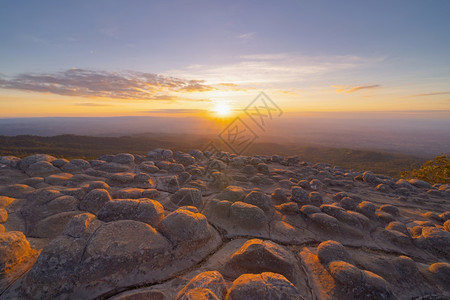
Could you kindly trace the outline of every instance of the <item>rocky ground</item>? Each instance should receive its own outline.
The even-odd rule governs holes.
[[[434,185],[418,180],[399,180],[367,172],[356,172],[325,164],[312,164],[300,161],[297,157],[265,156],[248,157],[219,153],[215,155],[195,150],[185,153],[156,148],[145,156],[127,154],[105,155],[93,161],[57,159],[48,155],[34,155],[21,159],[14,157],[0,157],[0,299],[315,299],[450,299],[450,189],[448,185]]]

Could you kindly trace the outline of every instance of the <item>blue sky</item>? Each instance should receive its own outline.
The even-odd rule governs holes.
[[[0,72],[7,83],[0,84],[0,108],[8,109],[5,103],[13,97],[18,101],[53,101],[50,96],[59,95],[67,102],[70,97],[90,98],[89,103],[115,101],[114,95],[108,100],[104,93],[94,94],[97,89],[81,94],[54,93],[54,90],[42,91],[42,76],[55,76],[68,86],[67,79],[55,74],[74,68],[102,72],[131,72],[154,73],[186,80],[203,80],[205,85],[212,86],[215,92],[197,91],[199,95],[189,94],[184,98],[223,102],[226,97],[246,97],[258,90],[265,90],[280,98],[282,103],[290,109],[334,110],[354,107],[350,94],[371,98],[366,106],[358,104],[359,109],[375,110],[378,102],[381,110],[387,110],[394,99],[400,99],[394,109],[408,109],[405,98],[423,95],[411,105],[411,109],[444,109],[449,107],[450,57],[450,1],[203,1],[110,1],[4,1],[0,14]],[[40,74],[39,82],[31,89],[25,85],[23,78],[15,78],[21,74]],[[153,101],[150,108],[172,107],[177,110],[186,106],[182,103],[157,103]],[[217,87],[222,83],[232,83],[241,88],[241,94],[234,89],[234,94]],[[78,86],[71,81],[69,89],[92,89],[92,87]],[[333,104],[337,97],[340,104]]]

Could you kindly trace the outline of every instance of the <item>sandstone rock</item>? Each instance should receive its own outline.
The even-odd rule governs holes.
[[[301,210],[302,213],[308,216],[315,213],[321,213],[320,207],[319,209],[318,207],[311,205],[303,205],[300,210]]]
[[[41,220],[32,228],[30,228],[29,233],[30,236],[41,238],[54,238],[61,234],[69,221],[72,217],[83,212],[80,211],[69,211],[67,212],[63,212],[55,214]]]
[[[63,231],[63,234],[75,238],[87,238],[103,223],[95,219],[95,215],[88,213],[83,213],[74,216],[70,219]]]
[[[112,162],[122,164],[130,164],[134,163],[135,158],[132,154],[126,153],[121,153],[116,155],[112,158]]]
[[[156,188],[159,190],[172,193],[176,192],[180,187],[177,177],[178,176],[162,176],[156,178]]]
[[[163,160],[168,160],[172,159],[173,155],[173,154],[172,150],[168,149],[164,149],[158,148],[147,153],[147,157],[152,160],[156,161]]]
[[[53,166],[58,167],[56,168],[60,168],[66,164],[70,162],[69,161],[65,159],[56,159],[51,162]]]
[[[326,231],[337,232],[339,229],[339,223],[337,219],[331,216],[324,213],[314,213],[310,215],[309,216],[309,217],[313,223],[317,224],[320,228]]]
[[[297,203],[293,202],[288,202],[277,206],[275,208],[284,214],[292,215],[294,214],[298,214],[299,210]]]
[[[261,299],[270,300],[274,300],[283,299],[287,300],[302,299],[301,295],[294,285],[290,282],[282,275],[268,272],[266,272],[259,274],[244,274],[242,275],[234,281],[226,297],[227,300],[236,300],[240,299],[257,300]]]
[[[214,295],[215,299],[223,299],[227,292],[226,283],[222,275],[217,271],[208,271],[199,274],[189,281],[189,283],[177,294],[176,299],[209,299],[211,298],[198,297],[204,293],[203,291],[199,291],[196,289],[205,289],[210,291]],[[198,291],[190,292],[194,290]]]
[[[293,201],[299,204],[300,205],[310,204],[310,200],[309,199],[308,194],[303,188],[296,186],[295,186],[291,188],[291,201]]]
[[[353,261],[350,255],[344,247],[338,242],[331,240],[327,241],[323,242],[317,247],[317,253],[318,257],[322,264],[328,266],[331,262],[336,261],[343,261],[353,265]]]
[[[376,217],[375,213],[376,209],[376,206],[372,203],[368,201],[362,201],[358,206],[356,210],[370,219],[375,219]]]
[[[212,234],[206,218],[203,214],[193,212],[181,207],[168,215],[159,223],[158,230],[174,244],[180,247],[186,247],[195,249],[205,243],[209,238],[210,240]]]
[[[42,176],[43,177],[59,172],[60,172],[60,170],[52,165],[49,161],[39,161],[38,162],[31,164],[28,168],[27,167],[26,174],[32,177]]]
[[[134,220],[143,222],[155,227],[159,224],[164,217],[164,207],[158,202],[153,200],[142,198],[144,199],[117,199],[106,202],[104,206],[98,211],[98,218],[103,221],[108,222],[120,220]]]
[[[342,285],[347,286],[353,287],[357,287],[361,286],[363,280],[361,271],[356,267],[348,262],[342,261],[336,260],[338,261],[331,261],[329,264],[329,269],[330,273],[335,280]]]
[[[25,260],[27,259],[31,252],[31,247],[25,236],[22,232],[16,231],[8,231],[10,232],[0,233],[0,278],[2,277],[16,267]]]
[[[399,209],[396,207],[392,205],[388,204],[383,204],[385,205],[380,206],[379,210],[385,212],[386,212],[394,216],[398,216],[399,214]]]
[[[107,190],[103,189],[94,189],[87,194],[80,203],[79,206],[81,210],[84,210],[90,212],[94,214],[97,214],[100,209],[108,202],[112,200]]]
[[[170,198],[173,203],[179,206],[194,206],[200,208],[203,206],[203,202],[202,197],[200,190],[193,188],[182,188],[179,190],[173,195]]]
[[[153,162],[147,161],[143,161],[138,167],[138,169],[142,172],[148,173],[151,174],[157,173],[159,170],[159,169]]]
[[[309,202],[313,205],[319,207],[323,202],[323,198],[321,194],[317,192],[310,192],[308,198],[309,196]]]
[[[0,196],[0,208],[2,208],[6,207],[12,203],[15,199],[10,197],[2,196]]]
[[[239,250],[232,254],[225,266],[225,274],[235,278],[242,274],[251,273],[255,274],[265,272],[270,272],[282,274],[291,281],[295,281],[295,271],[296,259],[290,252],[274,242],[268,241],[263,241],[259,239],[252,239],[246,242]]]
[[[54,174],[44,178],[44,182],[45,182],[51,185],[63,185],[65,182],[73,177],[73,175],[69,173],[61,173],[59,174]]]
[[[444,283],[444,286],[449,286],[450,284],[450,264],[445,262],[440,262],[430,265],[429,270],[433,275],[436,278],[440,281]]]
[[[24,158],[18,162],[18,166],[21,170],[25,171],[33,164],[42,161],[52,162],[52,161],[56,160],[56,158],[52,156],[45,154],[36,154]]]
[[[7,219],[8,219],[8,215],[7,211],[3,208],[0,208],[0,224],[6,223]]]
[[[265,211],[268,211],[272,209],[271,200],[265,193],[261,191],[255,190],[256,191],[252,191],[246,195],[243,202],[253,205],[254,205],[260,208]]]
[[[368,171],[364,172],[362,176],[365,183],[366,181],[367,183],[375,186],[381,183],[379,178],[374,174],[371,172]]]
[[[245,198],[245,193],[242,187],[236,186],[227,186],[217,197],[217,199],[223,200],[227,200],[232,202],[241,201]]]
[[[267,221],[263,210],[256,206],[246,203],[238,201],[232,204],[230,210],[230,215],[231,219],[241,226],[249,228],[260,228],[266,225]]]

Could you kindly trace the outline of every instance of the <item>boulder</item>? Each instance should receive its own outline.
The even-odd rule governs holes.
[[[112,200],[107,190],[103,189],[94,189],[89,192],[80,202],[79,207],[82,210],[90,212],[94,214],[97,214],[100,209],[108,202]]]
[[[217,271],[207,271],[199,274],[190,280],[179,292],[176,297],[177,300],[186,299],[212,299],[210,298],[202,298],[201,295],[205,293],[208,294],[208,292],[203,291],[204,288],[214,295],[215,299],[223,299],[226,294],[227,290],[227,285],[222,275]],[[202,289],[200,292],[199,289]]]
[[[288,300],[297,300],[302,298],[299,292],[295,286],[283,276],[279,274],[267,272],[259,274],[244,274],[235,280],[230,288],[226,297],[227,300],[239,300],[243,299],[252,300],[258,300],[262,299],[269,300],[277,300],[281,299]]]
[[[267,220],[263,210],[257,206],[242,202],[239,201],[232,204],[230,208],[230,217],[233,222],[240,226],[250,228],[262,228],[267,224]]]
[[[104,206],[98,211],[98,219],[107,222],[122,220],[132,220],[144,222],[154,227],[158,225],[164,217],[164,208],[159,202],[152,200],[144,198],[140,199],[117,199],[106,202]]]
[[[203,205],[203,203],[201,191],[195,188],[181,188],[174,194],[170,197],[171,201],[175,204],[179,206],[194,206],[200,209]]]
[[[319,259],[321,263],[327,266],[334,261],[343,261],[348,263],[353,264],[353,261],[350,255],[347,251],[342,245],[341,243],[332,240],[328,240],[319,244],[317,248],[317,254]]]
[[[243,202],[254,205],[260,208],[264,211],[270,211],[272,208],[271,201],[270,197],[265,194],[264,192],[260,191],[252,191],[246,195]]]

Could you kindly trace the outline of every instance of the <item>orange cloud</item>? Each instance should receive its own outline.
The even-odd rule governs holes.
[[[373,89],[381,87],[381,85],[372,85],[358,86],[352,87],[337,85],[333,85],[330,87],[335,88],[336,92],[341,93],[352,93],[360,90],[369,89]]]

